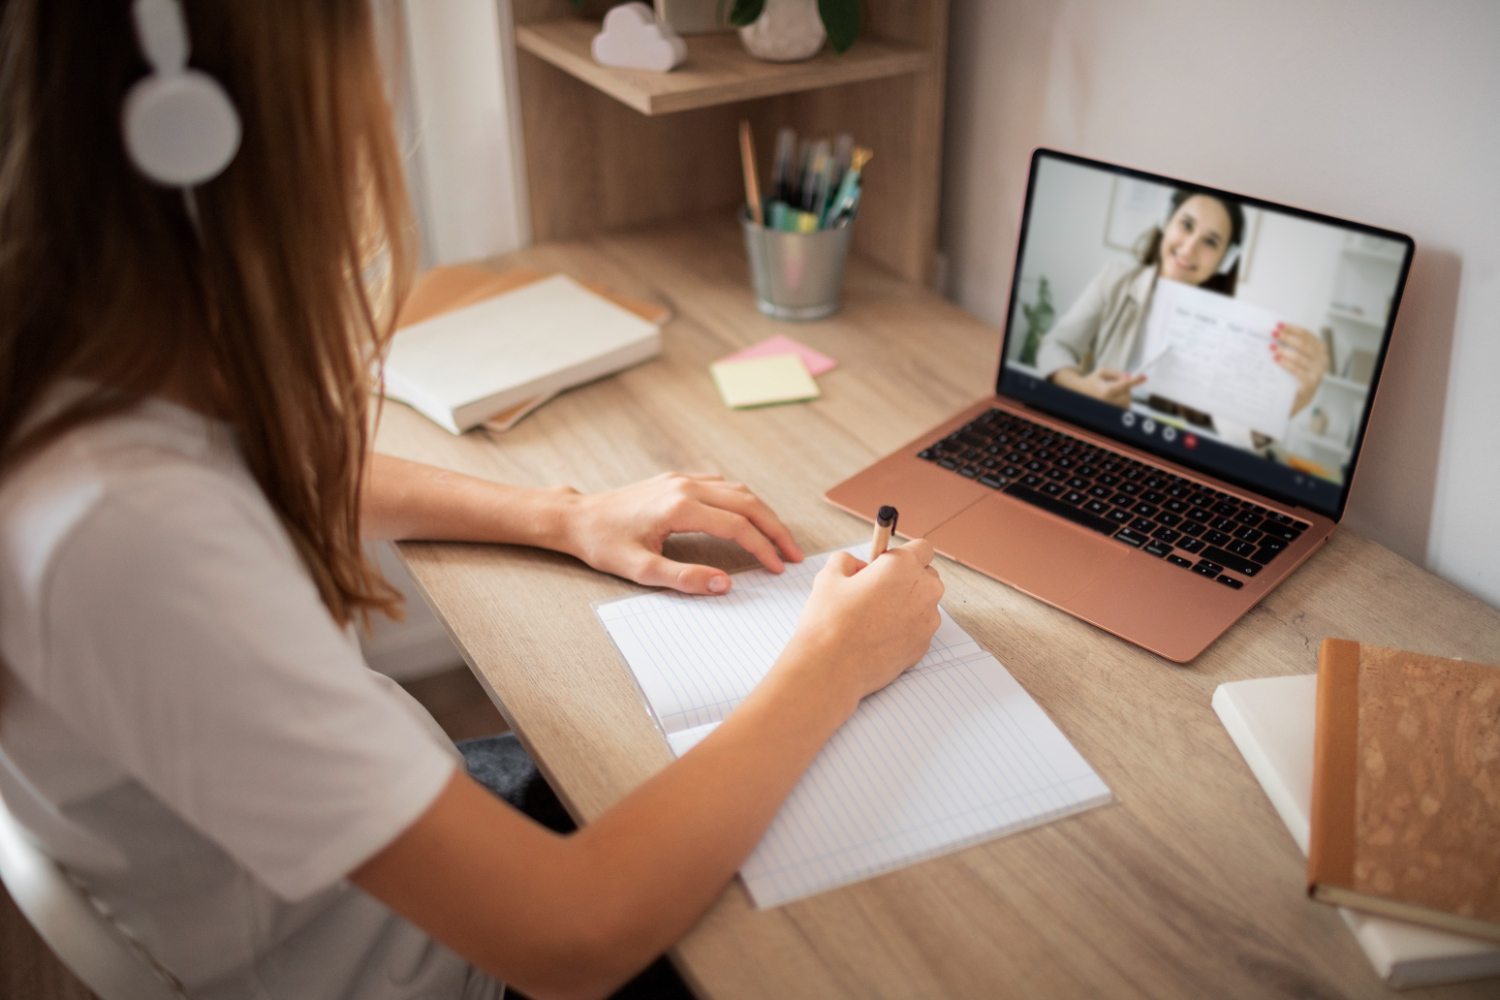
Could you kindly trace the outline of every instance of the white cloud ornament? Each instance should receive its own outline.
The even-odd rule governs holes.
[[[651,70],[666,72],[686,61],[687,45],[667,24],[657,21],[651,8],[641,2],[631,2],[612,8],[604,18],[603,31],[594,38],[592,45],[593,58],[600,64],[622,68]]]

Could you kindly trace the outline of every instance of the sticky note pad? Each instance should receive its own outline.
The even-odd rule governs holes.
[[[720,360],[737,361],[751,358],[790,354],[797,354],[803,359],[809,374],[816,377],[837,366],[837,361],[809,347],[783,335],[777,335]]]
[[[710,365],[710,372],[726,405],[732,408],[744,408],[816,398],[821,394],[801,357],[795,354],[783,354],[768,357],[737,361],[725,360]]]

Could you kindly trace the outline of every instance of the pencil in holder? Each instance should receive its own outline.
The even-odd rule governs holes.
[[[833,228],[802,232],[779,231],[757,224],[746,210],[740,214],[753,286],[759,311],[778,320],[807,321],[822,319],[835,314],[839,310],[842,281],[852,233],[852,223]]]

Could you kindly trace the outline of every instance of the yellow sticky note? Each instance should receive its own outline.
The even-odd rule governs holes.
[[[710,370],[723,401],[731,408],[743,408],[816,398],[821,394],[801,357],[794,353],[735,361],[722,361],[712,364]]]

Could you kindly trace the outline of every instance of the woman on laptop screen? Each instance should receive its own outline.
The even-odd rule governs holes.
[[[1038,374],[1064,387],[1126,409],[1136,389],[1150,381],[1150,370],[1167,350],[1152,343],[1147,330],[1161,279],[1233,298],[1240,275],[1240,261],[1246,238],[1245,213],[1235,201],[1189,190],[1178,190],[1170,197],[1165,222],[1148,230],[1139,240],[1135,261],[1112,261],[1105,265],[1043,340],[1037,355]],[[1310,404],[1328,367],[1328,351],[1322,340],[1306,329],[1283,322],[1272,331],[1269,352],[1276,365],[1296,379],[1288,417],[1295,415]],[[1201,426],[1213,427],[1213,415],[1144,389],[1148,406]],[[1250,427],[1251,443],[1262,448],[1277,434]]]

